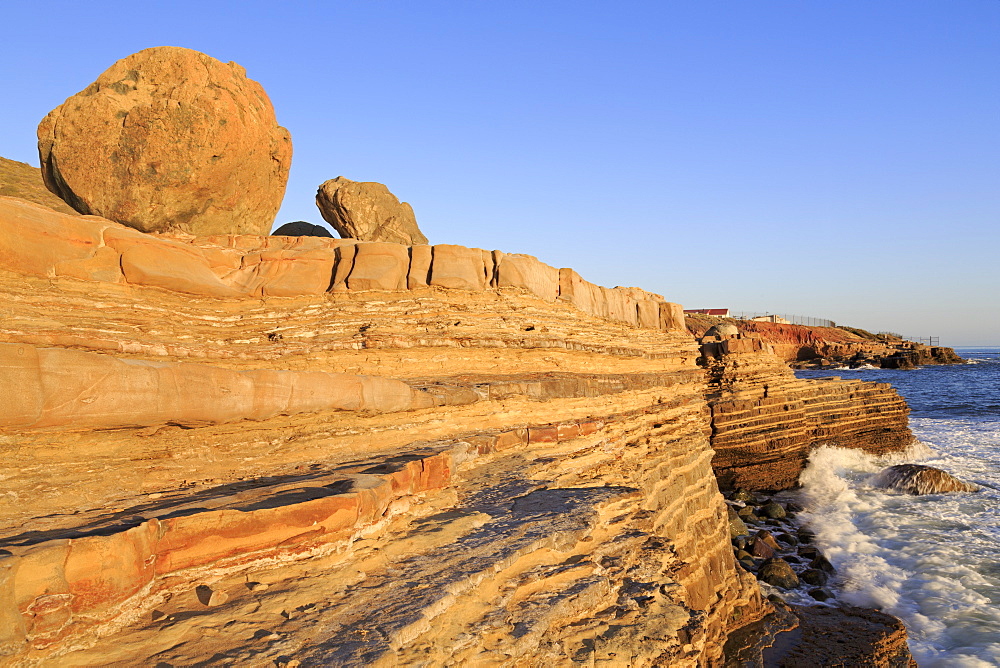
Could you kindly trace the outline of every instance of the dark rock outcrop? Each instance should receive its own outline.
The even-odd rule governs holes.
[[[247,78],[244,68],[234,63],[223,63],[200,52],[178,47],[155,47],[138,52],[114,63],[95,82],[48,114],[38,127],[39,152],[45,185],[80,213],[98,215],[146,232],[180,231],[201,235],[239,233],[267,235],[283,198],[291,157],[291,139],[286,129],[277,125],[272,105],[260,84]]]
[[[397,243],[409,246],[428,243],[427,239],[417,225],[413,209],[408,203],[399,201],[383,184],[372,182],[356,182],[339,176],[323,183],[318,190],[316,202],[322,216],[342,237],[356,239],[360,241],[380,241]]]
[[[282,225],[273,232],[271,236],[306,236],[332,238],[333,235],[323,226],[309,223],[305,221],[296,221]]]

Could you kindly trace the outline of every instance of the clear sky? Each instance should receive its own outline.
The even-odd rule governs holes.
[[[690,306],[811,315],[869,329],[939,337],[944,345],[1000,345],[1000,0],[922,0],[573,2],[504,0],[297,2],[33,2],[6,0],[0,6],[0,155],[37,165],[35,126],[47,112],[86,86],[117,59],[152,45],[184,46],[239,63],[268,90],[280,122],[292,133],[295,154],[286,197],[277,222],[322,221],[313,201],[318,184],[336,176],[382,182],[415,209],[420,226],[432,243],[448,243],[532,254],[603,285],[636,285]]]

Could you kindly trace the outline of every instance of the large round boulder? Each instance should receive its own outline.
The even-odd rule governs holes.
[[[244,68],[234,63],[223,63],[203,53],[180,47],[156,47],[137,52],[113,64],[95,82],[49,113],[37,128],[42,172],[46,186],[80,213],[99,215],[146,232],[187,232],[199,235],[238,233],[268,235],[283,197],[291,160],[291,141],[288,131],[277,124],[272,104],[260,84],[247,78]]]
[[[915,495],[955,492],[975,492],[981,490],[978,486],[961,480],[940,469],[924,465],[912,464],[903,464],[889,467],[876,474],[871,480],[872,486],[904,492]]]
[[[316,202],[322,216],[342,237],[366,241],[392,242],[407,245],[427,244],[427,240],[417,225],[412,207],[407,202],[401,202],[382,184],[374,182],[355,182],[340,176],[322,183],[318,190]]]

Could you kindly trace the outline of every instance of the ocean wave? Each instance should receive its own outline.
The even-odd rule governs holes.
[[[984,434],[981,430],[947,429],[926,420],[915,425],[921,438],[905,452],[882,458],[857,450],[823,446],[814,451],[800,479],[799,499],[805,509],[801,518],[816,534],[816,542],[839,572],[833,584],[839,587],[839,600],[855,605],[880,608],[903,619],[911,635],[911,648],[921,666],[995,666],[1000,662],[1000,577],[994,556],[1000,532],[999,496],[992,489],[976,494],[933,495],[917,497],[876,489],[869,484],[873,476],[887,466],[899,463],[923,463],[938,466],[967,479],[992,477],[978,458],[986,448],[981,441],[969,452],[969,442]],[[963,442],[965,450],[942,438],[944,432]]]

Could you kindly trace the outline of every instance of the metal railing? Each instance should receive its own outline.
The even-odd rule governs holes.
[[[752,320],[756,318],[778,318],[777,322],[783,321],[789,324],[820,327],[836,327],[836,323],[831,320],[807,316],[803,316],[794,314],[784,314],[765,312],[737,312],[732,314],[732,317],[743,320]]]

